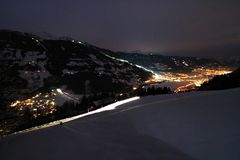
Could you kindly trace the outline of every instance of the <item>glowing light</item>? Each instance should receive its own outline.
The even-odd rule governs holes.
[[[175,91],[175,92],[179,92],[183,91],[192,90],[196,88],[197,87],[201,86],[201,84],[208,80],[217,75],[227,74],[232,72],[230,69],[226,68],[215,68],[217,69],[211,68],[212,69],[208,68],[201,67],[199,68],[193,69],[191,72],[187,73],[180,73],[166,72],[162,72],[158,74],[153,76],[144,83],[148,84],[153,83],[166,81],[171,82],[183,82],[185,83],[184,86],[177,87]],[[187,86],[186,84],[187,82]]]
[[[50,123],[39,126],[34,127],[24,130],[17,132],[13,133],[15,134],[22,133],[26,133],[28,132],[37,130],[50,127],[55,126],[60,124],[58,123],[64,123],[78,119],[84,117],[98,113],[106,111],[113,110],[117,107],[124,104],[140,99],[140,97],[135,97],[131,98],[124,100],[116,102],[105,107],[103,107],[99,109],[83,114],[69,118],[64,119],[55,121],[54,122],[50,122]],[[36,118],[38,117],[37,113],[36,115],[35,113]]]
[[[137,90],[137,87],[134,87],[131,89],[136,90]]]
[[[114,103],[101,108],[87,113],[76,116],[69,118],[64,119],[57,122],[61,122],[60,121],[65,123],[66,122],[72,121],[80,118],[88,116],[94,114],[106,111],[108,111],[116,109],[116,107],[117,107],[124,104],[140,99],[140,97],[135,97],[131,98],[120,101]],[[56,122],[54,122],[50,124],[52,126],[54,123],[56,126]]]
[[[56,89],[56,91],[60,94],[64,94],[61,89]]]
[[[20,101],[18,100],[10,104],[10,107],[12,107],[20,111],[22,111],[25,109],[23,108],[28,108],[32,111],[32,115],[34,118],[38,118],[40,116],[45,116],[51,114],[52,114],[57,111],[55,104],[55,99],[53,98],[51,98],[53,94],[53,92],[49,92],[47,93],[43,93],[45,94],[39,93],[32,97],[28,99]],[[56,90],[53,91],[56,92]],[[35,113],[38,112],[40,113]]]
[[[189,83],[191,84],[188,84],[184,86],[179,87],[173,91],[176,93],[187,91],[192,90],[196,87],[195,86],[193,83]]]
[[[17,101],[13,103],[9,106],[13,107],[17,106],[20,102],[21,101]]]

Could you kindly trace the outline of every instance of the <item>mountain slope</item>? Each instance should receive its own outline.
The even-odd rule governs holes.
[[[233,88],[240,87],[240,68],[239,68],[231,73],[223,75],[216,76],[212,79],[204,83],[200,86],[199,90],[217,90]]]
[[[189,159],[210,160],[214,159],[223,160],[227,159],[238,160],[240,157],[239,151],[240,143],[239,137],[240,131],[238,123],[240,119],[238,114],[240,111],[239,104],[239,100],[240,89],[208,92],[196,92],[180,94],[153,96],[149,96],[118,107],[115,110],[93,115],[60,125],[27,133],[14,135],[0,139],[0,152],[2,160],[21,159],[74,159],[130,159],[167,159],[171,160],[180,159]]]
[[[108,92],[120,93],[130,91],[133,85],[141,83],[152,75],[144,70],[126,62],[119,61],[106,55],[105,52],[112,53],[111,51],[98,48],[89,44],[74,40],[69,38],[53,39],[45,39],[32,34],[6,30],[0,30],[0,68],[1,96],[1,102],[8,103],[17,99],[23,99],[33,95],[37,92],[44,90],[48,90],[52,88],[63,87],[68,90],[70,90],[77,94],[90,94]]]
[[[213,59],[202,58],[192,57],[169,56],[167,56],[156,54],[151,54],[135,53],[117,52],[116,54],[112,55],[118,58],[124,59],[132,63],[140,65],[152,70],[156,72],[165,72],[163,71],[170,72],[187,72],[197,68],[205,67],[208,68],[229,67],[235,67],[239,64],[239,60],[233,61],[230,62],[232,63],[228,63],[228,61],[220,61]]]

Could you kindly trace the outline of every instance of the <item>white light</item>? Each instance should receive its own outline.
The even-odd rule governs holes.
[[[63,94],[62,90],[60,89],[56,89],[56,90],[59,94]]]
[[[64,119],[55,121],[54,122],[50,122],[50,123],[39,126],[38,126],[24,130],[17,132],[14,133],[12,134],[25,133],[32,131],[41,129],[46,128],[53,126],[59,125],[59,123],[65,123],[71,121],[87,116],[97,113],[111,110],[114,110],[116,107],[126,103],[140,99],[140,97],[134,97],[132,98],[131,98],[124,100],[116,102],[107,106],[90,112],[80,115],[69,118]],[[60,88],[59,90],[61,91]]]
[[[119,101],[114,103],[101,108],[87,113],[80,115],[69,118],[64,119],[62,120],[58,120],[65,123],[66,122],[72,121],[83,117],[98,113],[106,111],[114,110],[116,107],[122,105],[126,103],[140,99],[140,97],[132,97],[134,98],[130,98],[125,100]]]

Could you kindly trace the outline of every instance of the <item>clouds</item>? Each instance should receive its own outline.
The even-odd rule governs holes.
[[[236,0],[228,0],[208,1],[204,0],[198,1],[184,0],[180,1],[176,0],[107,0],[71,0],[67,1],[63,0],[39,1],[24,0],[20,1],[14,0],[0,0],[0,19],[1,17],[0,27],[34,32],[45,31],[60,35],[69,35],[88,42],[93,43],[99,46],[109,48],[115,50],[145,50],[171,52],[181,52],[195,50],[199,50],[213,46],[231,44],[239,44],[240,23],[239,19],[240,13],[240,2]]]

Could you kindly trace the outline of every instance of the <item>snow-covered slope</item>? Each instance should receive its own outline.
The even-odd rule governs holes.
[[[239,125],[240,119],[239,115],[240,111],[239,102],[240,88],[221,91],[197,92],[168,95],[150,96],[119,106],[114,110],[96,114],[81,118],[80,119],[52,127],[22,134],[18,134],[0,139],[0,150],[1,160],[22,159],[33,159],[37,160],[48,159],[94,159],[111,159],[118,160],[122,159],[137,160],[141,159],[145,160],[154,159],[170,159],[174,160],[178,159],[227,160],[225,159],[240,160],[240,129]]]
[[[111,56],[113,56],[126,60],[131,63],[139,65],[152,70],[155,72],[164,72],[168,71],[173,72],[185,72],[193,70],[199,68],[203,67],[210,68],[216,68],[220,67],[235,68],[239,66],[240,60],[236,58],[233,60],[227,59],[220,61],[216,59],[210,58],[189,57],[179,56],[171,56],[163,55],[155,53],[156,54],[148,53],[142,53],[136,52],[130,53],[122,52],[118,52]]]
[[[112,51],[99,48],[87,43],[68,38],[52,39],[50,38],[44,39],[30,33],[26,33],[6,30],[0,30],[0,95],[0,109],[12,102],[18,100],[26,99],[37,93],[54,88],[62,88],[63,86],[77,94],[82,94],[89,95],[93,94],[110,93],[118,94],[119,93],[125,93],[131,91],[133,86],[139,85],[152,76],[152,73],[125,61],[121,61],[108,55],[108,53],[114,54]]]

